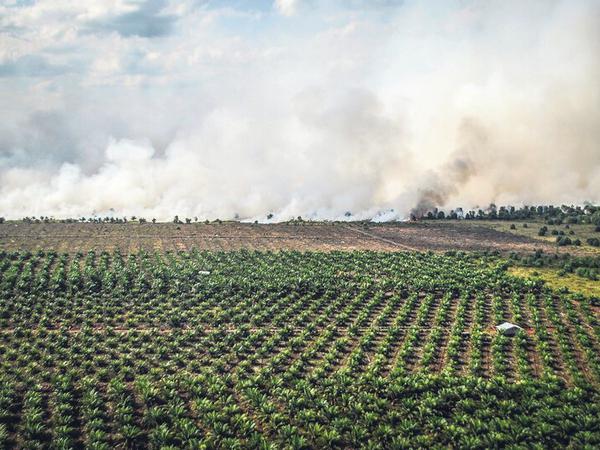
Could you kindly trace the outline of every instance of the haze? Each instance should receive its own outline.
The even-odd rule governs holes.
[[[0,215],[14,219],[27,215],[65,217],[104,215],[155,217],[166,221],[174,216],[264,221],[269,212],[279,221],[298,216],[316,219],[371,218],[378,220],[405,219],[414,208],[536,203],[577,203],[600,200],[600,3],[596,1],[450,1],[442,2],[281,0],[273,1],[118,1],[0,1]]]

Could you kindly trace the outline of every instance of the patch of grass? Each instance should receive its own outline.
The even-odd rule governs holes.
[[[508,272],[512,275],[527,278],[542,279],[550,288],[558,289],[566,287],[572,292],[582,294],[588,296],[600,297],[600,281],[594,281],[580,277],[576,275],[568,273],[561,275],[560,270],[555,268],[509,267]]]

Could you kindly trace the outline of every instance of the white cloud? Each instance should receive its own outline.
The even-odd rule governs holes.
[[[283,15],[288,17],[294,15],[296,12],[299,4],[299,0],[275,0],[274,4],[276,9]]]

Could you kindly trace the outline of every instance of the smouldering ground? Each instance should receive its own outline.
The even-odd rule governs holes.
[[[548,252],[557,251],[554,245],[531,238],[472,224],[467,226],[457,223],[400,223],[378,224],[348,223],[308,223],[292,224],[288,223],[260,225],[231,222],[205,224],[199,223],[177,225],[170,223],[153,224],[149,223],[106,224],[80,223],[69,224],[53,223],[29,224],[21,222],[8,222],[0,225],[0,250],[52,250],[69,253],[86,252],[93,249],[110,251],[118,249],[124,254],[140,250],[164,252],[188,250],[194,248],[204,250],[227,251],[245,248],[264,251],[286,250],[375,250],[379,251],[422,250],[444,251],[449,250],[488,250],[528,252],[541,248]]]

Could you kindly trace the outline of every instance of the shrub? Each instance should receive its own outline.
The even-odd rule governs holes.
[[[565,236],[558,236],[556,240],[558,245],[560,246],[564,246],[571,245],[572,243],[571,239]]]
[[[575,270],[575,274],[580,277],[589,279],[594,281],[597,280],[597,273],[594,269],[582,267],[580,267]]]
[[[591,246],[598,247],[600,247],[600,239],[596,238],[591,238],[587,239],[587,244]]]

